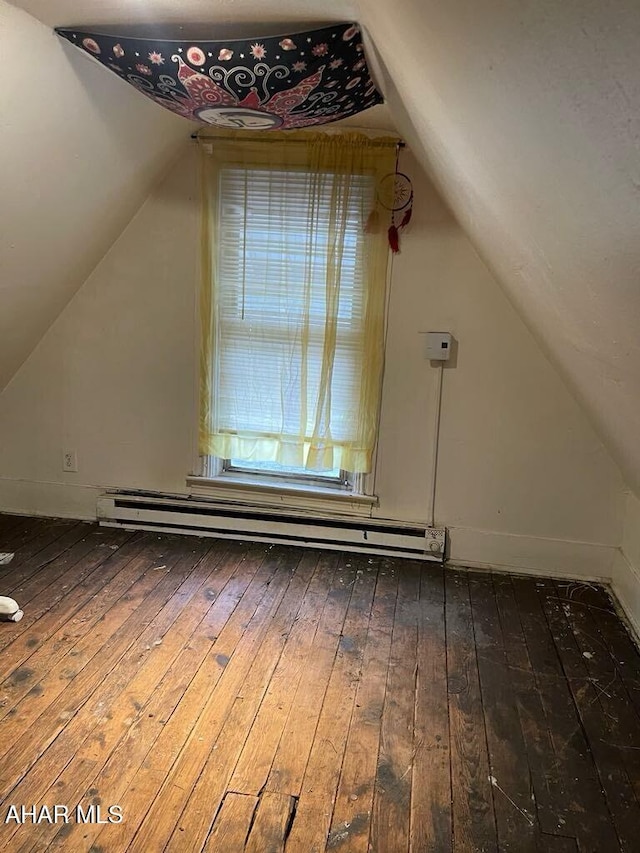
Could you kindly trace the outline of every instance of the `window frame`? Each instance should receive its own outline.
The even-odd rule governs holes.
[[[232,460],[212,456],[214,475],[217,479],[244,482],[251,480],[264,483],[272,482],[280,485],[293,487],[302,486],[315,486],[324,493],[330,491],[342,492],[352,495],[366,495],[365,489],[369,479],[368,475],[354,473],[341,469],[339,477],[325,477],[310,469],[309,473],[268,471],[252,468],[250,462],[245,466],[232,465]],[[212,462],[204,462],[203,469],[204,476],[207,476],[207,471],[211,472]],[[296,172],[296,168],[286,169],[281,166],[276,170],[286,172]],[[350,330],[343,331],[343,335],[357,335],[358,332]],[[315,336],[319,333],[315,331],[311,333]],[[218,357],[217,349],[213,357]],[[230,169],[236,168],[230,165]]]
[[[368,472],[343,477],[339,482],[316,476],[311,472],[301,478],[294,475],[273,476],[263,471],[231,470],[223,458],[202,453],[199,447],[202,427],[201,414],[202,373],[198,368],[201,346],[197,351],[194,374],[195,386],[195,422],[199,424],[193,448],[193,473],[187,477],[187,484],[194,492],[214,498],[255,505],[299,508],[311,511],[321,509],[342,514],[358,516],[371,516],[379,502],[376,491],[380,420],[382,403],[382,390],[378,396],[375,439],[371,447],[371,465]],[[237,134],[215,132],[199,139],[202,151],[211,155],[214,143],[221,139],[226,145],[233,136],[234,147],[229,147],[230,162],[241,162],[235,160],[235,136],[242,143],[247,137]],[[386,245],[384,284],[383,349],[386,349],[388,316],[393,256]],[[374,145],[389,146],[390,139],[383,133],[367,133],[368,141],[375,140]],[[204,335],[202,316],[203,303],[198,299],[198,325]],[[295,143],[304,139],[293,139],[290,131],[285,142],[292,142],[291,152],[296,150]],[[287,164],[294,171],[300,159],[295,156]],[[384,355],[379,382],[384,383]],[[394,136],[392,143],[397,152],[398,140]],[[302,138],[308,131],[296,132]],[[208,167],[203,165],[203,177]]]
[[[196,478],[221,484],[231,483],[249,486],[252,482],[260,486],[271,486],[287,491],[301,487],[307,489],[312,488],[323,495],[342,494],[354,497],[373,497],[368,488],[372,480],[372,474],[353,473],[342,470],[340,478],[328,478],[313,474],[303,475],[270,472],[230,465],[230,461],[212,455],[208,456],[199,456],[198,474],[188,479],[192,481]]]
[[[232,472],[222,472],[222,459],[214,456],[198,455],[193,469],[197,472],[186,477],[186,481],[191,493],[226,502],[239,503],[245,505],[296,509],[314,513],[325,512],[358,517],[371,517],[379,501],[374,489],[377,449],[374,454],[374,465],[371,473],[354,475],[360,480],[354,491],[339,486],[283,481],[257,475],[248,477]]]

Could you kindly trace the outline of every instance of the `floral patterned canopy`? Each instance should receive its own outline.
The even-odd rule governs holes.
[[[286,129],[320,125],[350,116],[381,102],[382,98],[370,76],[358,25],[353,23],[343,23],[284,36],[222,41],[198,40],[189,41],[111,36],[65,28],[57,28],[58,34],[89,54],[159,104],[186,118],[203,124],[236,129]]]

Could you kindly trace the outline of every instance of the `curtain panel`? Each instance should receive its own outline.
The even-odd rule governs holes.
[[[340,469],[355,473],[369,473],[376,440],[384,354],[385,289],[388,257],[387,228],[381,218],[391,202],[379,193],[393,184],[382,179],[395,171],[397,139],[353,133],[338,134],[271,131],[267,134],[217,133],[199,137],[202,189],[200,454],[251,462],[275,462],[312,471]]]

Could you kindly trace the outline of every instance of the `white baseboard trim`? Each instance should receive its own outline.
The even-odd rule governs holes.
[[[448,527],[450,545],[448,565],[498,571],[596,581],[611,582],[614,562],[619,549],[611,545],[510,534],[460,527]]]
[[[614,563],[611,587],[615,597],[623,612],[635,637],[636,641],[640,644],[640,570],[633,565],[622,549],[617,549],[617,555]]]
[[[4,478],[0,478],[0,512],[37,516],[69,518],[83,520],[95,521],[97,517],[97,499],[104,489],[95,486],[80,484],[70,484],[32,481]]]
[[[623,557],[619,548],[610,545],[510,534],[454,526],[448,528],[450,545],[448,565],[462,567],[589,580],[598,580],[611,583],[625,611],[637,614],[633,625],[640,626],[640,576]],[[19,514],[97,520],[97,499],[104,491],[103,487],[84,484],[47,482],[0,478],[0,511]]]

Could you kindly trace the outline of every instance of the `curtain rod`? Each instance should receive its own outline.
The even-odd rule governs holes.
[[[205,141],[211,143],[220,138],[224,139],[226,137],[218,136],[213,136],[209,137],[201,136],[196,132],[191,134],[191,139],[195,141]],[[252,141],[256,141],[252,135],[234,138],[234,142]],[[399,140],[394,144],[397,149],[401,149],[406,147],[406,144],[404,140]],[[290,139],[289,143],[302,143],[306,140],[298,139]],[[261,141],[266,142],[273,142],[280,141],[282,140],[270,139],[263,137]],[[368,137],[371,142],[376,142],[376,137]],[[381,146],[389,143],[379,143]],[[359,132],[354,130],[353,132]]]

